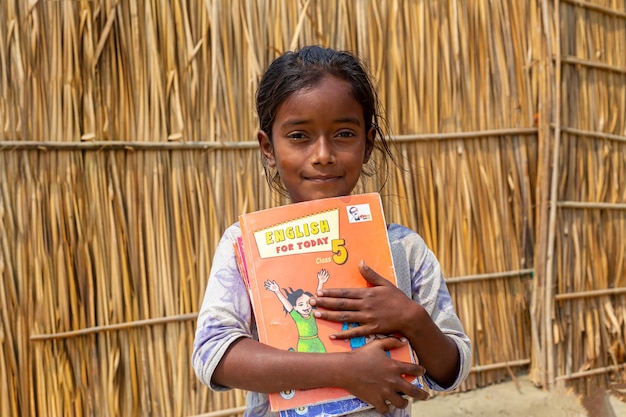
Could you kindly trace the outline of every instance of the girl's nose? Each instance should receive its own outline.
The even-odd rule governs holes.
[[[315,144],[314,155],[313,163],[324,165],[331,164],[335,162],[335,153],[332,144],[331,140],[327,139],[327,138],[323,136],[317,139]]]

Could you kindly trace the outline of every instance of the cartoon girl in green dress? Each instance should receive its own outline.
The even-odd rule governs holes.
[[[295,290],[291,289],[283,289],[284,295],[280,287],[274,280],[267,280],[264,284],[266,290],[273,292],[282,304],[284,309],[291,317],[295,322],[299,335],[297,347],[297,352],[315,352],[324,353],[326,350],[318,335],[318,329],[316,320],[312,313],[312,307],[309,303],[309,299],[314,295],[309,292],[299,289]],[[321,290],[329,278],[329,274],[327,270],[323,269],[317,273],[318,283],[317,291]]]

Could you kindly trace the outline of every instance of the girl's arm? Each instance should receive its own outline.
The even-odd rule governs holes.
[[[455,342],[441,330],[422,306],[409,298],[390,282],[362,263],[359,267],[361,274],[374,287],[359,289],[331,289],[321,291],[318,296],[310,300],[310,304],[328,309],[324,311],[315,310],[315,317],[333,321],[359,322],[360,326],[332,335],[332,338],[345,339],[373,334],[389,334],[399,332],[408,339],[419,360],[419,362],[426,370],[428,377],[444,388],[449,387],[455,382],[459,374],[460,362],[459,351]]]
[[[196,333],[193,348],[192,361],[197,377],[214,390],[236,388],[264,393],[316,387],[341,387],[359,398],[374,405],[379,412],[387,412],[386,400],[398,407],[407,406],[407,401],[396,393],[401,392],[415,398],[424,399],[429,395],[401,378],[403,374],[419,376],[425,372],[421,366],[394,361],[387,357],[384,350],[392,348],[402,342],[392,339],[370,344],[363,349],[347,353],[307,353],[282,351],[262,344],[254,339],[253,314],[245,282],[239,274],[234,252],[233,243],[239,235],[239,227],[233,226],[226,231],[216,251],[205,295],[198,316]]]
[[[266,290],[273,292],[279,300],[287,313],[291,312],[293,310],[293,306],[281,291],[279,286],[276,281],[270,280],[266,280],[264,284]]]
[[[425,309],[419,304],[414,302],[406,296],[373,270],[362,263],[360,267],[360,272],[372,285],[380,287],[378,296],[383,297],[398,308],[393,309],[393,314],[397,316],[397,330],[405,336],[409,341],[419,359],[419,363],[425,368],[429,377],[443,387],[450,387],[455,381],[459,373],[460,364],[459,353],[456,343],[452,339],[442,332]],[[394,295],[385,295],[388,290]],[[389,317],[390,323],[393,318]]]
[[[404,379],[403,375],[421,376],[424,369],[418,365],[395,361],[387,357],[385,350],[400,347],[404,342],[394,338],[389,338],[375,341],[360,349],[344,353],[304,353],[279,350],[247,338],[241,338],[231,345],[217,367],[213,375],[213,384],[258,392],[278,392],[291,389],[305,389],[323,387],[342,387],[359,398],[373,405],[380,413],[388,412],[387,402],[402,409],[408,405],[408,401],[402,397],[402,393],[418,399],[426,399],[428,394]]]

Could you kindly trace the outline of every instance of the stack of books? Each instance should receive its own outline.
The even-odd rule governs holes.
[[[239,219],[243,235],[235,245],[239,268],[248,288],[257,325],[260,342],[285,350],[313,352],[341,352],[359,348],[373,338],[360,337],[347,340],[330,340],[329,335],[359,324],[333,322],[314,318],[313,311],[307,300],[321,288],[361,288],[369,285],[359,272],[358,265],[362,259],[374,270],[397,285],[381,199],[378,192],[302,202],[241,215]],[[328,387],[315,389],[285,391],[269,394],[270,408],[284,417],[307,416],[338,416],[362,410],[372,407],[341,388]],[[404,362],[416,362],[411,348],[408,344],[388,352],[391,357]],[[419,378],[407,377],[420,386]]]

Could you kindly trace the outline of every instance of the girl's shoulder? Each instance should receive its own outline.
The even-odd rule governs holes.
[[[388,224],[388,239],[391,247],[392,253],[401,254],[412,262],[416,262],[420,263],[430,258],[435,258],[434,254],[423,238],[415,231],[403,225],[395,224]]]
[[[415,231],[403,225],[398,224],[394,223],[389,223],[387,226],[388,238],[390,243],[401,243],[404,245],[416,245],[420,247],[425,246],[425,243],[422,237]]]
[[[225,234],[228,233],[232,233],[236,234],[241,235],[241,229],[239,221],[236,222],[232,224],[226,229]]]
[[[221,240],[228,240],[234,242],[240,237],[241,237],[241,230],[239,222],[236,222],[227,227],[227,229],[223,232]]]
[[[238,240],[241,236],[241,229],[238,221],[237,222],[227,227],[225,231],[223,232],[218,244],[216,251],[215,256],[219,258],[226,258],[231,256],[234,252],[234,244],[238,242]]]

